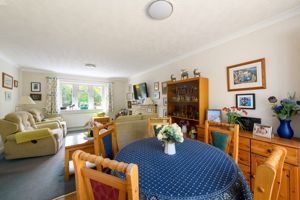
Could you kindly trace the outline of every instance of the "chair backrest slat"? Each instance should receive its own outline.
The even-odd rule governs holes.
[[[237,124],[230,124],[218,122],[214,122],[206,120],[205,125],[205,131],[204,138],[204,142],[208,144],[212,144],[213,143],[212,140],[213,140],[212,136],[212,132],[215,132],[227,135],[228,136],[226,146],[224,152],[230,154],[237,164],[238,162],[238,158],[239,138],[239,125]],[[232,154],[230,151],[232,142],[233,144],[233,149]]]
[[[160,118],[148,118],[148,138],[153,137],[155,137],[155,133],[154,126],[161,125],[168,125],[172,124],[172,120],[171,117],[164,117]]]
[[[279,194],[282,178],[282,172],[285,158],[286,158],[287,151],[285,148],[281,147],[277,146],[279,147],[275,147],[273,152],[270,156],[266,161],[266,162],[261,165],[257,167],[256,174],[254,190],[254,200],[277,200],[279,196]]]
[[[78,150],[73,153],[73,158],[75,170],[76,186],[77,196],[77,200],[94,200],[96,192],[106,192],[98,189],[97,191],[93,191],[93,185],[100,186],[100,188],[104,186],[113,189],[109,191],[117,191],[117,195],[119,200],[124,200],[128,199],[135,200],[139,200],[138,166],[134,164],[129,164],[108,159],[108,158],[105,159],[101,156],[92,155],[84,152],[80,150]],[[101,166],[101,168],[108,168],[116,172],[120,172],[125,175],[125,179],[122,179],[95,169],[90,169],[86,167],[86,161]]]

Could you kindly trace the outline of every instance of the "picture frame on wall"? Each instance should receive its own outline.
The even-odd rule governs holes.
[[[237,108],[248,109],[255,109],[255,95],[254,93],[251,93],[247,94],[236,94],[236,106]]]
[[[159,91],[159,82],[154,82],[154,91]]]
[[[166,95],[167,93],[167,81],[161,83],[162,91],[162,95]]]
[[[157,92],[153,92],[153,99],[157,99],[155,100],[160,99],[160,92],[156,91]]]
[[[12,97],[12,92],[10,91],[5,91],[5,101],[11,101]]]
[[[271,139],[272,137],[272,126],[263,125],[255,123],[254,126],[253,131],[253,135],[267,138]]]
[[[217,122],[221,122],[222,120],[222,110],[220,109],[208,109],[207,112],[207,120],[210,121]]]
[[[14,87],[17,88],[18,88],[18,81],[16,80],[14,80]]]
[[[33,99],[31,100],[37,101],[41,101],[42,99],[42,95],[40,94],[32,94],[31,92],[30,97]]]
[[[167,106],[167,97],[164,97],[163,100],[163,105],[166,106]]]
[[[8,89],[13,89],[13,77],[10,75],[3,72],[2,75],[2,87]]]
[[[265,58],[261,58],[261,59],[254,60],[230,66],[227,67],[227,81],[228,91],[236,91],[247,90],[262,89],[266,89],[266,84],[265,63]]]
[[[39,82],[31,82],[31,92],[41,92],[41,83]]]
[[[128,109],[131,109],[132,107],[132,102],[131,101],[127,101],[127,105]]]

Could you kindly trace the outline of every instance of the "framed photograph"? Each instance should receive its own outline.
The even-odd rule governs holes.
[[[249,94],[236,94],[236,107],[244,109],[255,109],[255,94],[253,93]]]
[[[167,109],[163,109],[163,117],[167,117]]]
[[[258,136],[259,136],[271,139],[272,137],[272,128],[271,126],[263,125],[255,123],[254,126],[253,131],[253,135]]]
[[[129,84],[128,87],[128,92],[131,93],[132,93],[133,89],[132,91],[132,84]]]
[[[154,91],[159,91],[159,82],[154,82]]]
[[[131,109],[132,107],[132,102],[130,101],[128,101],[127,104],[128,109]]]
[[[257,89],[265,89],[266,87],[265,63],[265,58],[261,58],[263,59],[259,59],[247,62],[234,65],[230,66],[227,67],[227,81],[228,91],[252,90]]]
[[[31,82],[31,92],[41,92],[41,83],[39,82]]]
[[[167,97],[164,97],[163,100],[163,105],[166,106],[167,106]]]
[[[160,99],[160,92],[153,92],[153,99]]]
[[[2,73],[2,87],[5,88],[9,89],[13,89],[13,78],[12,76],[5,73]]]
[[[162,82],[161,84],[162,90],[162,95],[166,95],[167,93],[167,80],[166,82]]]
[[[133,99],[133,93],[129,92],[131,93],[127,93],[126,98],[127,101],[132,101]]]
[[[5,91],[5,101],[11,101],[12,97],[12,92],[10,91]]]
[[[18,81],[16,80],[14,80],[14,87],[17,88],[18,88]]]
[[[35,101],[41,101],[42,99],[42,95],[40,94],[30,94],[30,97]]]
[[[220,109],[208,109],[207,112],[207,119],[208,121],[221,122],[222,120],[222,110]]]

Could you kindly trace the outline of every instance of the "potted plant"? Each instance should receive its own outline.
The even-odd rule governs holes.
[[[174,124],[161,126],[156,128],[161,128],[158,134],[157,135],[157,139],[164,142],[164,152],[169,155],[173,155],[176,153],[175,144],[176,143],[181,143],[184,141],[183,134],[180,127],[175,123]]]
[[[277,132],[280,137],[285,138],[291,139],[293,137],[294,133],[294,132],[290,124],[291,122],[292,117],[297,114],[300,109],[300,101],[296,101],[295,98],[295,92],[293,95],[289,95],[288,98],[286,98],[280,101],[279,102],[275,96],[268,97],[268,101],[271,103],[272,107],[273,114],[278,118],[280,122],[280,126],[278,127]]]
[[[242,129],[243,127],[243,126],[239,120],[238,119],[244,115],[247,115],[248,114],[244,109],[238,108],[234,106],[230,106],[232,107],[224,107],[222,110],[226,112],[226,114],[228,121],[229,124],[239,124]]]

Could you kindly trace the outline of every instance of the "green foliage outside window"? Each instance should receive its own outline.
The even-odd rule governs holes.
[[[81,85],[79,86],[78,95],[78,107],[82,110],[88,109],[88,86],[86,85]]]
[[[72,98],[73,88],[72,84],[63,84],[62,87],[62,106],[65,107],[72,105]]]

